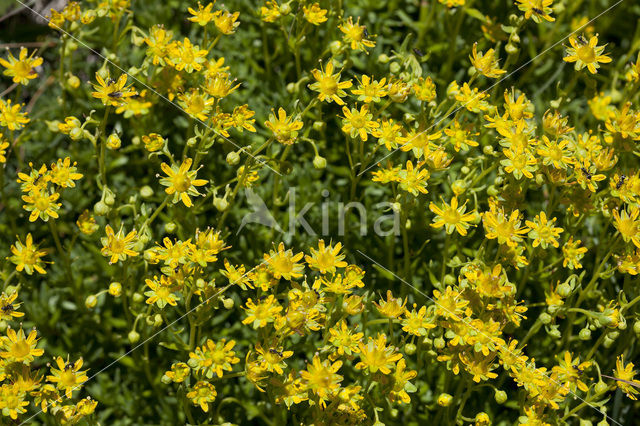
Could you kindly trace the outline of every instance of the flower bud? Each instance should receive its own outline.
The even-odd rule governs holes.
[[[519,51],[518,47],[510,43],[508,43],[505,48],[505,51],[510,55],[512,55],[518,52]]]
[[[495,152],[492,146],[490,145],[485,145],[482,150],[485,155],[493,155]]]
[[[608,385],[604,382],[603,381],[599,381],[595,386],[596,387],[594,389],[597,395],[605,393],[608,389]]]
[[[453,275],[449,274],[446,274],[444,278],[444,284],[448,286],[450,286],[455,285],[456,281],[456,279]]]
[[[355,315],[359,313],[364,309],[364,305],[362,301],[362,296],[354,295],[346,297],[343,301],[343,310],[350,315]]]
[[[149,315],[145,317],[145,321],[147,325],[151,327],[152,326],[154,325],[154,317],[150,315]]]
[[[214,207],[220,211],[225,211],[228,207],[228,203],[226,199],[222,198],[214,197],[213,202]]]
[[[113,194],[109,193],[108,192],[104,198],[104,201],[106,205],[111,206],[115,203],[115,198]]]
[[[505,403],[507,399],[507,395],[505,391],[500,390],[496,390],[494,396],[495,401],[499,404],[501,404]]]
[[[146,185],[141,188],[140,189],[140,194],[142,197],[143,198],[147,199],[153,196],[154,192],[152,188],[150,186]]]
[[[470,170],[470,168],[466,165],[462,167],[460,171],[462,172],[460,173],[467,175],[465,174],[469,174]]]
[[[313,164],[314,168],[319,169],[323,169],[326,167],[327,163],[326,159],[324,157],[317,155],[316,155],[313,160]]]
[[[70,138],[75,141],[82,139],[82,138],[84,135],[83,129],[77,127],[70,130],[69,133]]]
[[[319,132],[325,129],[326,125],[327,124],[323,121],[314,121],[313,125],[312,126],[314,130]]]
[[[436,349],[442,349],[444,348],[446,343],[444,339],[442,337],[438,337],[434,339],[433,344]]]
[[[612,339],[607,335],[604,339],[603,342],[603,346],[606,348],[610,348],[616,340]]]
[[[87,309],[91,309],[95,307],[97,303],[97,297],[94,295],[89,295],[85,300],[85,305]]]
[[[112,282],[109,286],[108,292],[111,296],[115,297],[119,297],[122,293],[122,285],[118,282]]]
[[[172,379],[165,375],[164,374],[161,378],[161,382],[166,385],[168,385],[172,383]]]
[[[437,400],[437,404],[443,407],[448,407],[452,402],[453,398],[450,394],[444,393],[443,393],[438,396]]]
[[[401,65],[396,62],[392,62],[390,65],[390,72],[394,74],[398,73],[401,69]]]
[[[173,222],[167,222],[164,226],[165,232],[169,233],[173,233],[176,231],[177,225]]]
[[[384,64],[388,63],[390,60],[389,56],[383,53],[378,56],[378,62]]]
[[[291,11],[291,7],[289,3],[284,3],[279,7],[279,11],[281,15],[285,16],[289,14]]]
[[[582,340],[586,341],[591,339],[591,331],[588,327],[584,327],[586,328],[581,329],[579,333],[579,338]]]
[[[143,300],[144,302],[144,296],[141,294],[137,292],[135,292],[132,298],[134,303],[141,303]]]
[[[229,310],[233,308],[234,306],[234,300],[231,298],[223,298],[223,304],[225,309]]]
[[[338,40],[334,40],[336,41],[332,41],[329,45],[331,51],[334,55],[338,54],[342,47],[342,42]]]
[[[466,184],[464,180],[457,179],[459,180],[454,181],[451,186],[452,190],[456,196],[458,196],[466,191]]]
[[[163,321],[162,317],[160,314],[156,314],[154,317],[154,327],[158,327],[162,325]]]
[[[192,147],[191,148],[195,147],[198,141],[199,140],[195,137],[192,137],[188,139],[187,142],[188,147]]]
[[[128,338],[130,343],[134,344],[138,342],[140,338],[140,334],[134,330],[131,330],[128,334]]]
[[[239,163],[240,159],[240,155],[235,151],[232,151],[227,154],[226,159],[227,164],[232,165],[236,165]]]
[[[559,285],[558,286],[556,290],[558,295],[564,298],[568,297],[570,294],[572,289],[570,285],[566,282]]]
[[[73,75],[71,75],[67,80],[67,84],[70,88],[75,89],[76,89],[80,86],[81,82],[79,78],[77,76]]]
[[[548,324],[552,321],[552,317],[548,313],[544,312],[540,314],[539,319],[540,320],[542,324]]]
[[[94,211],[97,215],[104,216],[108,214],[110,210],[110,208],[107,204],[102,201],[98,201],[94,206]]]
[[[116,133],[111,133],[113,134],[110,134],[106,141],[106,144],[107,148],[114,150],[119,149],[121,146],[121,140],[119,137]]]
[[[638,320],[634,322],[633,329],[634,333],[638,336],[640,336],[640,320]]]
[[[407,343],[404,347],[404,352],[408,355],[412,355],[416,352],[417,348],[415,344],[411,343]]]

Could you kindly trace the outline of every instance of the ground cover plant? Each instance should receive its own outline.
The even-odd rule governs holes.
[[[225,1],[133,0],[42,1],[5,0],[0,3],[0,403],[1,424],[149,424],[478,425],[633,424],[639,412],[640,238],[640,4],[631,0],[358,0]]]

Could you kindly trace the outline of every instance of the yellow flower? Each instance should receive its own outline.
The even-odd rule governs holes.
[[[37,245],[33,245],[33,239],[31,233],[28,233],[24,245],[21,241],[19,237],[15,244],[11,246],[12,257],[7,258],[16,265],[16,269],[19,273],[23,270],[29,275],[33,274],[34,270],[42,274],[47,274],[43,267],[45,263],[40,259],[48,253],[43,250],[38,250]]]
[[[164,138],[160,135],[156,133],[151,133],[148,135],[143,135],[141,139],[144,144],[146,149],[150,152],[154,152],[159,150],[164,147],[165,142]]]
[[[297,140],[298,132],[303,126],[303,122],[293,117],[287,117],[286,111],[281,106],[278,111],[277,118],[273,108],[268,120],[264,124],[267,128],[272,131],[276,139],[279,142],[285,145],[292,145]]]
[[[584,254],[588,251],[586,247],[579,247],[581,243],[581,240],[574,240],[572,235],[569,240],[565,244],[562,249],[563,253],[563,267],[568,267],[573,270],[574,269],[581,269],[582,267],[580,260],[583,258]]]
[[[83,174],[77,172],[77,162],[71,163],[70,157],[66,157],[65,159],[58,159],[57,162],[51,165],[51,170],[49,173],[51,182],[63,188],[70,187],[75,187],[75,180],[80,180],[83,176]]]
[[[497,78],[507,71],[499,68],[499,60],[496,56],[496,53],[494,49],[489,49],[484,55],[481,51],[478,55],[477,48],[477,42],[475,42],[472,49],[472,55],[470,56],[470,60],[476,71],[489,78]]]
[[[332,364],[329,360],[325,360],[321,361],[319,355],[315,354],[311,364],[307,364],[307,369],[300,372],[304,385],[311,392],[318,396],[321,407],[325,407],[325,401],[340,388],[340,383],[344,377],[336,373],[342,366],[342,361],[337,361]]]
[[[0,399],[3,410],[3,415],[7,415],[17,422],[17,415],[27,412],[25,408],[29,405],[29,401],[25,399],[27,394],[23,392],[19,392],[14,385],[4,383],[0,388]]]
[[[340,72],[333,74],[334,68],[333,63],[329,60],[324,70],[313,69],[311,72],[316,81],[309,85],[309,89],[319,92],[318,97],[319,101],[325,101],[328,103],[334,102],[338,105],[345,105],[341,98],[347,95],[344,89],[352,87],[352,81],[350,80],[340,82]]]
[[[303,6],[304,18],[310,23],[317,26],[322,23],[327,21],[326,15],[328,11],[320,7],[319,3],[315,2],[310,6]]]
[[[413,84],[412,88],[417,99],[421,101],[428,102],[435,100],[436,96],[436,87],[431,78],[431,77],[424,78],[420,77],[417,83]]]
[[[148,47],[146,51],[146,55],[152,58],[153,65],[159,65],[157,64],[166,65],[164,64],[169,61],[169,65],[174,65],[168,57],[170,50],[175,49],[175,42],[172,42],[173,33],[163,28],[161,25],[157,24],[150,28],[149,35],[144,40]]]
[[[199,1],[198,4],[198,9],[197,11],[190,7],[188,8],[188,12],[193,16],[187,19],[190,21],[198,23],[200,26],[204,26],[213,20],[215,13],[211,13],[215,2],[209,2],[204,8]]]
[[[417,376],[417,371],[413,370],[406,370],[406,363],[405,359],[401,359],[397,364],[396,369],[393,375],[393,389],[390,391],[389,398],[392,402],[398,401],[407,404],[411,402],[408,392],[414,392],[418,389],[411,383],[409,381]]]
[[[303,253],[298,253],[294,255],[292,250],[290,249],[285,250],[284,243],[280,242],[276,250],[270,250],[269,254],[264,254],[264,261],[266,262],[276,279],[284,278],[286,280],[290,280],[301,277],[304,270],[304,265],[297,262],[303,258]]]
[[[464,204],[459,207],[457,197],[453,197],[449,206],[442,198],[442,208],[431,202],[428,208],[438,216],[433,219],[432,227],[437,228],[445,227],[447,234],[451,234],[455,230],[462,236],[466,235],[471,222],[475,220],[477,213],[473,211],[465,213],[466,208]]]
[[[601,46],[597,46],[598,40],[597,35],[593,35],[588,41],[581,36],[575,37],[570,37],[569,40],[571,47],[567,48],[567,55],[562,59],[566,62],[572,63],[575,62],[575,70],[581,70],[586,66],[590,73],[595,74],[600,66],[599,63],[609,63],[613,60],[608,56],[602,54],[606,45]]]
[[[310,248],[311,255],[306,255],[305,259],[310,268],[320,271],[322,274],[327,273],[335,273],[336,268],[344,268],[348,264],[344,261],[345,255],[340,253],[343,244],[338,243],[333,247],[331,243],[326,247],[324,240],[320,239],[318,242],[318,249]]]
[[[622,236],[625,242],[631,241],[636,247],[640,248],[640,221],[637,220],[640,213],[640,209],[637,207],[632,207],[628,213],[627,210],[622,210],[622,214],[617,210],[613,210],[614,225]]]
[[[119,106],[129,98],[137,94],[135,90],[131,88],[131,85],[126,86],[127,80],[127,74],[122,74],[117,81],[110,78],[108,72],[104,80],[100,75],[100,73],[95,73],[97,84],[92,83],[92,84],[95,91],[91,93],[93,97],[101,100],[104,105]]]
[[[89,210],[85,209],[78,218],[76,224],[81,232],[86,235],[90,235],[94,233],[99,227],[99,226],[96,222],[94,217],[90,214]]]
[[[0,98],[0,125],[6,127],[10,130],[19,130],[23,128],[25,124],[29,123],[30,119],[26,117],[27,113],[20,111],[23,105],[24,104],[16,104],[12,106],[10,99],[5,100]]]
[[[14,303],[18,295],[17,291],[16,291],[8,295],[4,291],[0,296],[0,320],[12,320],[24,316],[24,313],[15,310],[19,307],[20,303]]]
[[[0,57],[0,65],[6,68],[3,74],[13,78],[13,82],[27,86],[31,79],[35,79],[38,75],[34,68],[38,67],[42,64],[43,60],[41,57],[34,57],[35,51],[27,57],[28,52],[26,48],[22,47],[19,54],[19,58],[17,59],[9,52],[8,61]]]
[[[260,343],[256,343],[255,349],[258,355],[258,362],[260,362],[262,368],[269,372],[275,372],[281,375],[283,374],[283,369],[287,367],[287,364],[283,361],[293,355],[293,351],[286,351],[281,347],[269,347],[268,349],[264,348]]]
[[[17,334],[14,329],[7,327],[7,336],[2,337],[2,346],[4,351],[0,352],[0,357],[9,360],[10,362],[31,363],[35,357],[43,356],[44,350],[42,349],[37,349],[36,347],[38,339],[36,330],[33,328],[27,337],[21,327]]]
[[[7,153],[7,149],[9,146],[9,142],[4,140],[2,135],[0,135],[0,164],[5,163],[6,163],[7,159],[6,157]]]
[[[634,364],[630,362],[625,367],[624,362],[624,355],[620,355],[616,361],[616,368],[614,374],[617,387],[628,396],[631,400],[637,400],[636,396],[639,392],[637,387],[640,387],[640,383],[634,380],[636,372],[634,369]]]
[[[458,102],[470,112],[477,113],[490,109],[490,106],[485,99],[489,97],[489,95],[486,91],[480,92],[478,88],[471,88],[468,83],[465,82],[456,95],[455,98]]]
[[[350,109],[345,106],[342,109],[344,115],[342,131],[348,134],[353,138],[359,136],[364,141],[368,141],[368,134],[369,134],[379,127],[379,123],[371,120],[373,117],[369,110],[367,105],[363,105],[359,111],[358,111],[357,107]]]
[[[519,9],[525,12],[525,19],[533,19],[535,23],[540,23],[543,19],[549,22],[555,21],[555,18],[551,17],[550,14],[552,10],[551,6],[554,0],[516,0]]]
[[[576,387],[584,392],[588,392],[588,386],[580,379],[585,369],[591,366],[591,361],[580,362],[580,357],[578,356],[574,359],[572,359],[572,353],[565,350],[563,358],[559,361],[559,365],[553,367],[553,371],[561,382],[569,385],[572,392],[575,392]]]
[[[533,173],[537,169],[533,166],[537,165],[537,161],[531,152],[527,149],[510,148],[508,149],[503,149],[503,154],[505,155],[506,159],[500,161],[500,163],[504,168],[507,173],[512,173],[515,178],[519,180],[524,176],[529,179],[533,179]]]
[[[233,126],[242,133],[244,129],[250,132],[257,132],[253,125],[256,120],[252,118],[255,114],[255,112],[249,109],[248,105],[244,105],[236,106],[233,111],[232,116]]]
[[[530,228],[528,235],[529,238],[534,239],[533,247],[537,247],[539,245],[546,250],[548,243],[555,247],[560,247],[557,239],[564,230],[560,227],[554,227],[557,218],[553,218],[548,221],[545,212],[541,211],[538,215],[535,216],[534,221],[526,221],[526,225]]]
[[[384,119],[381,123],[380,127],[376,129],[371,134],[378,139],[378,145],[384,145],[389,150],[397,148],[399,144],[404,144],[407,138],[402,136],[404,130],[402,126],[396,123],[391,119]]]
[[[236,343],[233,339],[228,342],[223,338],[217,343],[208,338],[206,342],[202,347],[197,347],[195,351],[190,353],[188,363],[196,372],[203,371],[205,377],[211,379],[215,373],[219,378],[223,376],[223,371],[232,371],[232,364],[237,364],[240,360],[235,356],[235,352],[232,350]]]
[[[246,303],[246,308],[242,308],[246,311],[247,317],[243,320],[243,324],[252,324],[254,329],[265,327],[267,323],[271,323],[275,321],[279,313],[283,308],[278,303],[274,295],[270,295],[265,299],[261,300],[256,305],[250,297]]]
[[[381,98],[387,95],[386,86],[386,78],[383,78],[379,81],[375,80],[367,75],[363,75],[360,83],[357,89],[351,90],[352,94],[358,95],[358,101],[367,103],[374,102],[379,102]]]
[[[350,356],[354,353],[359,353],[359,344],[364,336],[364,334],[360,332],[351,332],[354,330],[347,325],[346,321],[342,320],[329,329],[329,335],[330,333],[329,341],[333,346],[337,352],[336,354],[332,354],[331,359],[334,359],[345,354]]]
[[[455,151],[458,152],[462,149],[463,151],[467,151],[471,147],[475,147],[479,145],[478,142],[470,138],[478,135],[478,133],[473,133],[468,126],[462,127],[458,121],[459,120],[454,119],[451,124],[448,128],[444,129],[444,133],[449,137],[449,142],[453,146]]]
[[[411,312],[407,308],[404,313],[405,317],[402,321],[402,330],[410,334],[417,336],[426,336],[428,330],[436,327],[427,316],[427,310],[426,306],[422,306],[417,312],[415,303]]]
[[[241,23],[236,21],[239,16],[239,12],[231,13],[225,10],[226,11],[219,11],[215,13],[214,20],[215,25],[222,34],[229,35],[235,32],[236,29]]]
[[[409,192],[415,196],[419,193],[425,194],[428,193],[427,187],[427,181],[430,176],[429,171],[421,168],[424,163],[418,163],[415,167],[411,161],[407,161],[406,165],[406,169],[401,169],[397,175],[397,180],[399,183],[399,187],[403,190]]]
[[[175,383],[182,383],[189,376],[190,372],[190,367],[186,363],[182,362],[179,362],[172,364],[171,369],[164,374]]]
[[[260,11],[261,11],[262,20],[266,22],[274,22],[282,15],[280,11],[280,7],[275,0],[271,0],[266,2],[265,6],[261,7]]]
[[[569,143],[567,139],[551,141],[546,135],[543,135],[542,140],[543,145],[541,144],[536,153],[542,157],[542,163],[546,166],[552,166],[557,169],[561,169],[566,170],[568,166],[572,165],[574,162],[568,149]]]
[[[376,339],[370,337],[366,345],[361,342],[359,344],[360,355],[360,360],[355,367],[360,370],[366,369],[371,374],[375,373],[379,371],[383,374],[391,374],[391,369],[396,367],[396,361],[402,359],[403,355],[393,346],[387,346],[387,336],[383,333],[379,333]]]
[[[153,280],[147,279],[144,281],[150,290],[143,294],[149,298],[145,302],[150,305],[155,303],[161,310],[168,304],[175,307],[177,304],[176,300],[180,297],[172,291],[172,283],[166,276],[162,275],[158,281],[157,276],[154,276]]]
[[[373,302],[380,314],[388,318],[396,319],[405,313],[406,309],[405,307],[406,303],[406,298],[404,301],[401,297],[395,298],[390,290],[387,290],[387,300],[382,299],[379,304],[375,302]]]
[[[462,317],[468,312],[464,309],[469,304],[468,300],[464,299],[459,291],[454,289],[450,286],[447,286],[444,292],[437,290],[433,290],[434,298],[436,305],[435,315],[450,319],[454,319],[457,321],[462,321]]]
[[[210,98],[205,94],[203,94],[197,89],[192,89],[187,93],[178,95],[179,103],[187,114],[202,121],[206,120],[209,113],[214,102],[214,99]]]
[[[192,403],[200,407],[205,413],[209,411],[209,403],[214,401],[217,395],[217,392],[214,386],[210,383],[203,381],[198,381],[193,387],[190,392],[186,393],[187,398],[191,399]]]
[[[359,16],[354,24],[352,16],[350,17],[343,24],[339,25],[339,29],[344,33],[344,40],[348,45],[349,43],[352,50],[361,50],[366,51],[366,47],[370,48],[375,47],[375,42],[371,41],[364,25],[359,25]]]
[[[509,215],[506,214],[503,208],[492,205],[490,211],[483,213],[483,223],[485,230],[485,237],[488,239],[497,239],[499,244],[506,244],[512,247],[516,247],[518,243],[522,241],[522,235],[529,232],[528,227],[520,227],[521,222],[519,210],[515,210]]]
[[[183,202],[186,207],[192,207],[192,202],[190,196],[198,196],[202,195],[195,187],[202,186],[209,182],[203,179],[196,179],[197,170],[190,170],[192,163],[192,158],[187,158],[179,167],[176,165],[170,166],[165,163],[161,163],[161,168],[167,176],[160,179],[160,184],[168,187],[164,190],[169,195],[174,194],[173,203]]]
[[[173,64],[176,70],[180,71],[184,70],[188,73],[192,73],[194,71],[200,71],[202,68],[202,64],[205,63],[208,51],[203,49],[196,45],[193,45],[189,39],[186,36],[183,41],[177,43],[175,49],[172,49],[170,53],[173,61]]]
[[[22,200],[28,204],[22,205],[24,209],[31,212],[29,219],[30,222],[34,222],[39,218],[46,222],[51,218],[58,218],[59,216],[57,212],[62,204],[56,202],[60,195],[57,191],[50,192],[48,188],[41,188],[34,187],[27,195],[23,195]]]
[[[65,391],[65,395],[68,399],[72,397],[72,392],[79,389],[82,383],[87,381],[86,371],[79,371],[83,364],[82,358],[78,359],[75,363],[65,362],[62,357],[58,357],[55,359],[58,369],[52,367],[51,370],[52,375],[47,376],[47,380],[52,383],[55,383],[57,388],[62,391]]]
[[[110,225],[106,225],[105,229],[106,237],[101,237],[101,243],[104,245],[100,252],[106,257],[110,257],[109,263],[111,264],[115,263],[119,260],[125,260],[129,256],[137,256],[139,253],[132,249],[137,244],[137,231],[134,229],[125,236],[122,226],[116,235]]]

